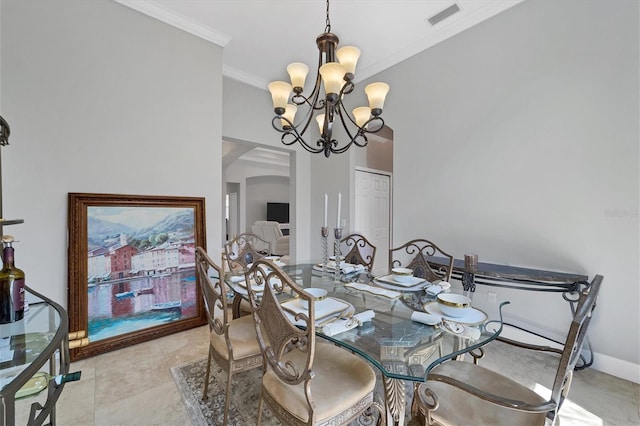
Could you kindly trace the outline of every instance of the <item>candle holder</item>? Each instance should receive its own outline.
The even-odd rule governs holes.
[[[462,275],[462,283],[464,292],[467,293],[471,292],[470,294],[472,297],[476,289],[475,276],[478,266],[478,254],[465,254],[464,258],[465,262],[465,269]]]
[[[322,262],[322,277],[324,280],[327,276],[328,266],[328,227],[324,226],[321,228],[321,232]]]
[[[334,248],[335,262],[334,281],[339,281],[340,279],[341,269],[340,264],[341,266],[341,246],[342,232],[342,228],[334,228]]]

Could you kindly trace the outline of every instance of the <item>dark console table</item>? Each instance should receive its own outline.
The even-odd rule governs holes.
[[[530,291],[562,293],[562,298],[569,303],[573,315],[575,311],[575,306],[579,297],[579,293],[589,285],[588,276],[580,274],[567,273],[504,265],[480,262],[475,267],[467,268],[463,259],[454,259],[452,278],[459,280],[462,284],[464,291],[475,292],[476,284]],[[532,349],[561,353],[563,351],[546,346],[532,345],[514,341],[503,337],[497,339],[516,345]],[[563,342],[559,342],[550,338],[505,321],[504,325],[510,326],[560,345],[564,346]],[[446,258],[430,257],[429,262],[434,269],[446,268],[449,264]],[[588,368],[593,363],[593,354],[590,344],[586,338],[586,345],[589,355],[589,359],[582,358],[583,363],[575,368],[578,369]]]

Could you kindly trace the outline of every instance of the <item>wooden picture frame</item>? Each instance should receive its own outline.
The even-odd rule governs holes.
[[[205,220],[205,198],[193,197],[68,193],[68,308],[70,332],[85,331],[89,340],[89,345],[69,350],[73,361],[96,355],[206,324],[206,315],[195,270],[195,247],[200,246],[206,249]]]

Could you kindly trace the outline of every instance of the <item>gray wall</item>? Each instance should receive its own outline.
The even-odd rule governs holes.
[[[315,232],[315,210],[317,202],[322,202],[318,195],[313,197],[310,191],[312,170],[311,166],[312,156],[299,147],[284,147],[280,142],[280,135],[271,128],[271,120],[273,116],[273,108],[270,95],[266,88],[261,90],[228,78],[224,78],[224,108],[223,133],[225,140],[256,143],[290,152],[292,160],[292,166],[290,170],[291,236],[291,256],[293,260],[308,261],[313,258],[310,252],[310,232]]]
[[[2,0],[1,5],[1,113],[10,123],[12,130],[10,145],[2,148],[4,217],[23,218],[26,222],[3,230],[16,236],[16,264],[25,271],[28,285],[66,306],[67,297],[67,192],[200,196],[206,197],[207,223],[221,223],[221,201],[220,167],[212,166],[220,157],[222,88],[222,49],[214,45],[109,0],[70,0],[42,1]],[[209,226],[207,238],[219,245],[221,227]]]
[[[588,274],[604,274],[605,280],[589,337],[597,354],[596,368],[640,380],[639,308],[639,138],[638,122],[639,112],[639,2],[610,2],[599,0],[529,1],[525,2],[374,77],[392,84],[385,106],[385,122],[394,129],[394,245],[416,237],[429,237],[457,257],[474,251],[482,261]],[[569,308],[558,294],[503,293],[514,302],[506,311],[510,317],[561,337],[569,322]],[[619,327],[628,323],[628,331]]]
[[[251,227],[255,221],[262,220],[267,220],[267,202],[278,202],[289,203],[289,178],[281,176],[259,176],[247,179],[246,190],[246,232],[252,232]]]

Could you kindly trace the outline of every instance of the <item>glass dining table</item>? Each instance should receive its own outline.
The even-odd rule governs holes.
[[[311,263],[281,266],[283,270],[302,288],[321,288],[327,290],[327,297],[343,301],[351,308],[349,316],[365,312],[367,321],[361,322],[344,318],[344,313],[320,318],[316,317],[318,336],[361,356],[378,369],[383,379],[387,425],[405,425],[407,395],[406,386],[411,381],[416,385],[424,381],[429,371],[440,363],[467,355],[479,358],[482,354],[481,347],[494,340],[502,330],[501,308],[506,302],[491,300],[473,300],[471,312],[460,318],[444,317],[438,307],[435,296],[429,291],[431,284],[425,281],[410,286],[394,284],[390,277],[371,278],[367,273],[352,274],[348,280],[335,281],[333,272],[323,274],[320,267]],[[227,275],[224,280],[234,290],[236,301],[246,297],[246,289],[238,278]],[[336,324],[347,324],[344,331],[335,333]],[[411,416],[416,415],[416,405],[411,403]],[[462,292],[452,287],[449,292]],[[436,317],[439,321],[434,324]]]

